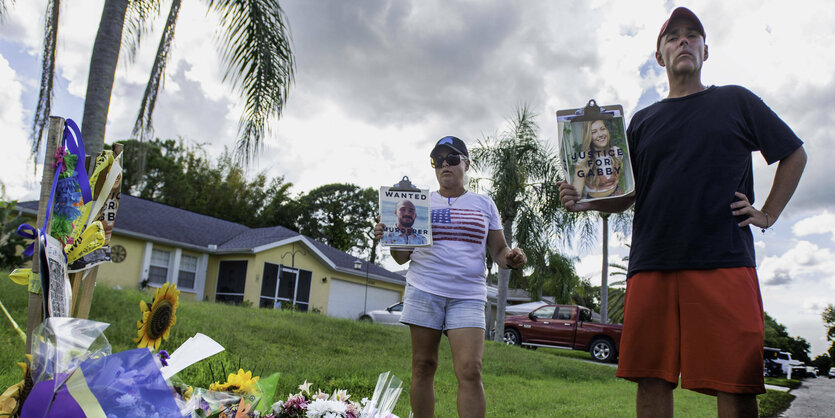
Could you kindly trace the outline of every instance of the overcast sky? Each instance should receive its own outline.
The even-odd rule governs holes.
[[[702,73],[705,85],[742,84],[763,98],[803,139],[810,159],[796,195],[772,230],[755,233],[760,280],[766,312],[812,344],[812,358],[828,349],[820,313],[825,305],[835,303],[835,178],[828,156],[835,147],[835,137],[829,132],[835,124],[835,2],[828,0],[793,2],[778,0],[695,1],[680,5],[664,1],[494,1],[376,0],[349,1],[285,0],[281,3],[290,23],[298,70],[282,120],[274,122],[263,152],[249,173],[264,171],[270,176],[284,175],[298,193],[332,182],[351,182],[367,188],[392,184],[405,174],[421,187],[437,188],[427,157],[434,141],[445,135],[457,135],[469,144],[502,131],[518,106],[527,103],[537,114],[542,140],[556,146],[556,110],[583,106],[591,97],[601,104],[622,104],[627,116],[667,95],[666,77],[652,56],[659,27],[675,6],[686,5],[698,15],[705,27],[710,54]],[[217,56],[214,15],[208,15],[203,1],[185,0],[164,85],[154,116],[155,136],[208,144],[214,156],[234,144],[242,103],[229,86],[221,83],[223,65]],[[28,161],[28,137],[38,91],[45,0],[17,1],[0,27],[0,93],[3,153],[0,176],[9,197],[22,200],[35,199],[38,187],[34,164]],[[63,3],[58,45],[56,91],[53,114],[81,121],[89,58],[103,0],[76,0]],[[120,59],[106,134],[108,142],[129,137],[163,24],[163,15],[146,38],[135,63]],[[599,284],[601,252],[597,245],[565,250],[580,257],[578,272]],[[757,208],[768,192],[775,169],[754,155]],[[612,249],[612,262],[625,256],[628,237],[618,237]]]

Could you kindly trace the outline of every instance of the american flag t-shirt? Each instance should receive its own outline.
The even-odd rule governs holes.
[[[432,237],[433,241],[457,241],[483,245],[486,236],[488,231],[488,226],[484,219],[481,211],[472,209],[445,208],[431,210]]]

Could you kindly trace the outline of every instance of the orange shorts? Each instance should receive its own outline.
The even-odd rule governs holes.
[[[751,266],[705,270],[649,271],[640,272],[628,279],[625,300],[624,321],[617,376],[634,381],[643,378],[660,378],[677,386],[680,375],[682,388],[713,395],[719,392],[742,394],[764,394],[763,363],[764,315],[756,271]]]

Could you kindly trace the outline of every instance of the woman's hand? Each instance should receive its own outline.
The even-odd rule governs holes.
[[[374,226],[373,231],[374,239],[378,241],[380,241],[382,238],[384,232],[385,226],[386,225],[380,222],[380,217],[378,214],[377,219],[378,223]]]
[[[524,266],[527,262],[527,258],[522,249],[517,247],[507,252],[505,258],[505,265],[509,268],[514,269],[518,269]]]

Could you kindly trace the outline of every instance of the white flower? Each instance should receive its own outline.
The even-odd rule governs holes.
[[[330,401],[322,399],[317,399],[308,404],[306,415],[309,418],[322,418],[339,417],[344,416],[347,406],[345,403],[337,401]]]
[[[350,397],[350,396],[347,391],[348,390],[340,389],[333,392],[332,399],[339,401],[346,402]]]
[[[319,389],[317,393],[311,397],[314,399],[320,400],[319,399],[323,400],[327,400],[329,399],[329,395],[326,393],[321,391],[321,389]]]
[[[278,400],[280,401],[274,403],[271,407],[271,411],[274,413],[279,413],[283,412],[284,403],[282,400]]]
[[[309,383],[305,380],[303,384],[299,386],[300,391],[308,394],[309,395],[310,394],[309,390],[311,385],[311,383]]]

